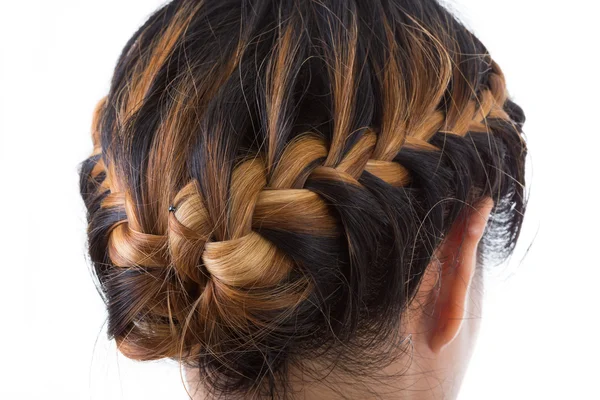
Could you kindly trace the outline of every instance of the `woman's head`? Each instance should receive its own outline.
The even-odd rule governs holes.
[[[468,280],[476,274],[464,254],[502,258],[512,251],[522,223],[525,147],[520,134],[524,118],[521,109],[508,98],[502,72],[479,41],[435,1],[399,0],[355,1],[182,0],[170,2],[150,17],[127,44],[117,64],[109,93],[97,106],[93,126],[94,153],[81,166],[81,192],[89,212],[89,251],[108,311],[108,331],[126,356],[140,360],[175,358],[199,376],[204,389],[218,395],[287,394],[297,370],[317,377],[321,367],[363,377],[405,356],[408,330],[447,326],[452,307],[430,305],[444,295],[449,305],[461,296],[448,283],[465,271]],[[435,339],[429,343],[436,355]]]

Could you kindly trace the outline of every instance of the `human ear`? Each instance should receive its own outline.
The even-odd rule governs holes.
[[[469,291],[477,266],[477,248],[485,230],[486,225],[493,206],[493,200],[488,197],[472,207],[467,208],[455,222],[437,250],[436,255],[441,265],[439,288],[435,305],[435,319],[429,332],[428,345],[432,352],[437,354],[457,337],[466,313],[466,303]]]

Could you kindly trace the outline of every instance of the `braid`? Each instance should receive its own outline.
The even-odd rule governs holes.
[[[449,23],[470,40],[455,39],[428,19],[448,18],[445,10],[431,2],[430,9],[409,14],[378,4],[371,17],[382,23],[368,32],[357,15],[366,11],[352,1],[348,12],[331,5],[326,12],[315,4],[288,9],[281,5],[276,17],[267,4],[249,12],[242,7],[223,17],[218,5],[191,6],[194,2],[174,1],[149,20],[129,46],[150,46],[145,52],[124,51],[110,93],[97,105],[92,126],[94,150],[81,169],[81,192],[88,210],[90,253],[109,312],[109,330],[126,356],[146,360],[170,357],[202,369],[208,386],[216,391],[263,390],[266,378],[272,395],[274,381],[282,382],[290,362],[305,351],[330,348],[333,342],[348,345],[364,337],[388,339],[414,293],[434,251],[463,208],[485,196],[494,196],[496,221],[506,239],[506,254],[512,249],[521,225],[514,213],[523,211],[522,185],[524,146],[519,134],[523,121],[521,109],[508,98],[503,74],[478,41],[452,19]],[[211,45],[197,42],[207,28],[201,21],[220,17],[227,19],[211,32],[222,52],[211,54]],[[227,25],[244,20],[233,40]],[[333,352],[337,358],[351,363],[356,354]],[[265,66],[255,67],[256,55],[265,55]],[[461,59],[462,55],[480,53],[476,60]],[[189,52],[199,54],[190,64]]]

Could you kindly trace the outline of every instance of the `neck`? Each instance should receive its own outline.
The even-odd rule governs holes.
[[[364,373],[359,369],[352,373],[344,373],[338,368],[320,363],[311,363],[310,368],[293,368],[289,375],[289,389],[287,398],[294,400],[299,399],[314,399],[327,400],[372,398],[380,400],[426,400],[455,399],[462,379],[462,374],[456,374],[452,370],[441,367],[437,359],[421,355],[419,343],[411,343],[413,351],[397,359],[379,371],[372,373]],[[188,390],[192,400],[203,400],[212,398],[198,379],[196,370],[186,370]],[[240,395],[240,399],[250,398],[246,395]],[[307,370],[320,372],[307,374]],[[446,363],[441,365],[453,365]]]

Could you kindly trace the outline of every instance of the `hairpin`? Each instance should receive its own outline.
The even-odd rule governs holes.
[[[176,207],[174,205],[170,205],[168,209],[169,212],[173,212],[176,211]]]

